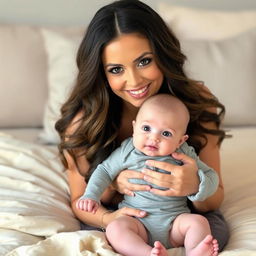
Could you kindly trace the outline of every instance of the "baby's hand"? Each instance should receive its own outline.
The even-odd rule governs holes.
[[[99,207],[99,203],[97,201],[90,199],[79,199],[76,204],[76,207],[81,210],[93,213],[94,215]]]

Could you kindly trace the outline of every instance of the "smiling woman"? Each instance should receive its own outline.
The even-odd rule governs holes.
[[[132,136],[132,122],[135,118],[139,108],[145,100],[156,94],[163,93],[170,94],[180,99],[188,109],[190,117],[187,130],[189,145],[194,147],[196,152],[206,164],[216,170],[220,181],[216,192],[210,197],[202,201],[193,201],[192,209],[196,212],[209,212],[207,216],[214,236],[219,240],[220,249],[226,244],[228,231],[221,214],[214,211],[219,208],[223,198],[223,185],[220,172],[219,145],[225,137],[225,132],[219,127],[225,108],[211,92],[201,83],[187,77],[183,69],[186,58],[181,50],[179,41],[162,19],[154,10],[142,2],[135,0],[121,0],[102,7],[94,16],[80,45],[77,56],[78,75],[75,85],[61,111],[61,117],[56,124],[56,128],[61,138],[60,153],[64,164],[67,169],[71,195],[72,208],[76,216],[84,223],[98,227],[105,227],[114,220],[124,216],[145,217],[146,212],[130,207],[124,207],[110,213],[102,204],[94,215],[76,208],[76,204],[86,188],[90,176],[94,169],[116,149],[124,139]],[[199,168],[195,163],[193,159],[180,152],[180,154],[175,154],[176,160],[183,162],[175,175],[152,172],[140,173],[134,170],[123,170],[111,186],[106,190],[101,199],[104,204],[108,205],[120,198],[120,194],[132,194],[137,190],[143,191],[149,189],[148,185],[130,184],[129,179],[144,179],[155,185],[168,184],[162,196],[170,196],[170,190],[177,196],[187,196],[195,194],[199,191]],[[169,163],[154,160],[155,167],[174,173],[174,167]],[[154,189],[151,193],[157,193]]]

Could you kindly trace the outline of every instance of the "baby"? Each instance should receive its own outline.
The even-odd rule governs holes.
[[[200,201],[204,200],[215,192],[218,186],[218,176],[215,171],[202,162],[195,153],[194,149],[185,142],[188,138],[186,131],[189,120],[189,113],[185,105],[176,97],[166,94],[158,94],[147,99],[140,108],[136,118],[133,122],[133,137],[127,139],[104,161],[95,169],[89,180],[85,193],[77,202],[77,207],[82,210],[94,213],[97,211],[102,193],[112,182],[121,170],[128,169],[142,171],[147,167],[147,160],[165,161],[177,165],[183,165],[181,161],[175,160],[171,155],[175,152],[181,152],[193,158],[198,168],[198,175],[200,182],[199,188],[197,193],[186,197],[164,196],[157,195],[150,191],[136,191],[134,196],[124,195],[124,199],[118,206],[141,209],[147,212],[147,216],[143,218],[136,218],[129,216],[122,216],[109,223],[106,229],[106,236],[113,248],[119,253],[126,256],[154,256],[168,256],[167,248],[184,246],[188,256],[213,256],[218,255],[218,243],[212,236],[208,222],[202,215],[191,214],[187,204],[187,198],[192,201]],[[131,183],[148,184],[153,188],[160,190],[166,190],[171,188],[160,187],[139,179],[131,179]],[[155,169],[154,171],[172,174],[164,170]]]

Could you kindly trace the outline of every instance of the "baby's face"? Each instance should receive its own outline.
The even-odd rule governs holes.
[[[133,143],[136,149],[140,150],[140,151],[149,156],[164,156],[169,155],[175,151],[188,137],[184,134],[184,130],[179,127],[176,117],[173,117],[168,114],[167,116],[165,111],[160,112],[158,111],[151,110],[149,111],[144,111],[138,115],[136,121],[133,122],[133,130],[134,128],[133,137]]]

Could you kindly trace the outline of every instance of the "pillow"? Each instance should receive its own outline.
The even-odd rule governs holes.
[[[15,25],[0,25],[0,94],[0,107],[1,111],[0,118],[0,128],[41,127],[44,109],[44,106],[47,96],[46,57],[43,44],[43,40],[38,27]]]
[[[242,32],[249,30],[256,27],[256,11],[216,11],[192,8],[174,6],[166,3],[160,2],[158,5],[158,12],[161,16],[171,28],[178,38],[183,39],[196,39],[219,40],[237,35]]]
[[[256,94],[256,29],[254,29],[243,33],[235,37],[220,41],[188,40],[181,41],[182,49],[188,59],[185,65],[185,70],[189,77],[198,80],[202,80],[205,84],[219,99],[226,107],[226,116],[224,121],[224,125],[256,125],[256,102],[255,98]]]
[[[60,116],[60,109],[62,105],[65,101],[71,89],[74,84],[77,74],[76,59],[76,53],[78,49],[82,36],[77,34],[72,35],[68,34],[60,33],[53,30],[43,28],[41,31],[44,39],[45,45],[45,49],[47,54],[48,60],[48,99],[45,108],[44,116],[43,121],[43,132],[38,136],[43,142],[55,144],[59,142],[59,137],[54,127],[56,122]]]

